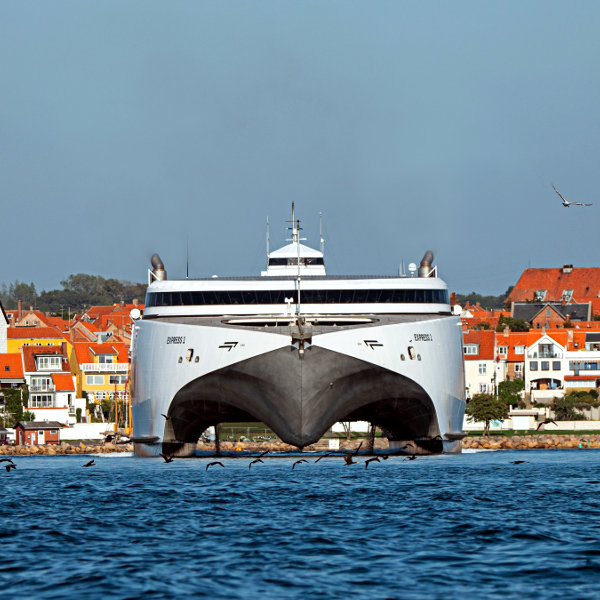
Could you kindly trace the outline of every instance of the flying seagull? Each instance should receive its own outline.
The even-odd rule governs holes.
[[[552,186],[554,190],[558,195],[561,198],[563,206],[568,207],[572,205],[581,206],[589,206],[593,205],[590,203],[570,202],[565,200],[565,199],[562,195],[552,183]]]
[[[213,466],[218,465],[224,468],[224,466],[221,462],[217,461],[215,461],[207,464],[205,471],[207,471],[209,467]]]
[[[11,458],[2,458],[1,460],[0,458],[0,462],[10,462],[11,464],[13,463],[13,459]]]
[[[319,456],[315,461],[315,463],[317,463],[322,459],[326,457],[332,456],[332,454],[330,453],[326,453],[326,454]]]
[[[546,419],[538,425],[536,430],[538,430],[544,425],[552,423],[552,424],[557,425],[557,423],[552,419]]]
[[[250,462],[249,465],[249,470],[253,464],[258,463],[264,463],[264,461],[260,458],[258,458]]]
[[[520,464],[525,463],[528,461],[521,460],[517,460],[515,461],[511,461],[512,464]]]
[[[309,462],[305,459],[301,459],[293,463],[292,468],[293,471],[294,469],[297,464],[303,463],[307,463]]]
[[[161,453],[160,456],[164,458],[165,463],[168,463],[173,462],[173,458],[170,456],[166,455],[163,453]]]
[[[261,458],[265,456],[266,454],[270,452],[270,450],[268,449],[264,451],[259,455],[259,458]]]
[[[10,463],[6,465],[5,468],[7,472],[10,472],[11,469],[15,469],[17,468],[15,464],[14,463]]]
[[[344,457],[345,463],[347,465],[358,464],[357,462],[353,461],[353,456],[355,456],[351,453],[347,453]]]
[[[381,462],[378,460],[380,459],[376,457],[368,459],[365,463],[365,468],[368,468],[369,463],[374,462]]]
[[[404,460],[409,460],[411,461],[416,459],[417,457],[418,456],[414,454],[412,455],[411,455],[405,458]]]
[[[87,463],[81,466],[84,467],[90,467],[95,465],[95,463],[94,458]]]

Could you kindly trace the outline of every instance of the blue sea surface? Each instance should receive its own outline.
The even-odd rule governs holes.
[[[340,456],[291,466],[299,457],[267,458],[249,468],[250,458],[221,458],[224,467],[205,468],[214,458],[179,459],[167,464],[161,460],[119,455],[98,455],[94,467],[82,468],[88,456],[16,456],[17,469],[7,473],[0,467],[1,540],[0,581],[1,598],[72,599],[245,598],[276,599],[361,599],[455,598],[468,594],[474,598],[600,598],[600,450],[535,450],[470,453],[425,457],[410,461],[395,456],[365,468],[363,456],[358,464],[347,467]]]

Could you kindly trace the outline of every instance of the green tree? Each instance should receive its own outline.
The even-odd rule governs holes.
[[[587,420],[586,417],[577,410],[576,406],[580,399],[576,394],[568,394],[561,398],[555,397],[553,400],[552,408],[554,413],[554,418],[559,421],[572,421]]]
[[[28,389],[24,387],[20,388],[2,389],[5,398],[6,424],[7,427],[14,427],[18,421],[26,420],[23,406],[27,404],[28,398]]]
[[[520,379],[516,379],[512,381],[504,381],[499,383],[498,388],[498,396],[508,405],[518,405],[520,400],[519,392],[524,389],[524,381]]]
[[[496,399],[492,394],[479,393],[481,394],[475,394],[467,405],[465,411],[470,421],[484,421],[484,435],[489,435],[489,428],[491,421],[496,420],[502,421],[506,419],[508,415],[508,405],[500,398]]]
[[[518,318],[507,317],[502,314],[499,319],[496,331],[502,332],[507,325],[511,331],[516,332],[525,332],[530,330],[530,324],[526,320]]]

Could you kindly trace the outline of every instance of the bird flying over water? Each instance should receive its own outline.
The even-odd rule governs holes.
[[[354,453],[349,453],[344,456],[345,463],[346,465],[359,464],[353,460]]]
[[[525,463],[528,461],[521,460],[517,460],[515,461],[511,461],[511,464],[520,464]]]
[[[297,464],[303,463],[307,463],[309,462],[305,459],[301,459],[293,463],[292,468],[293,471],[294,469]]]
[[[6,465],[5,468],[7,472],[10,472],[11,469],[15,469],[17,468],[15,464],[14,463],[10,463]]]
[[[404,460],[411,460],[411,461],[416,459],[417,457],[418,456],[414,454],[412,455],[411,455],[405,458]]]
[[[173,458],[170,456],[166,455],[163,453],[161,453],[160,456],[164,458],[165,463],[168,463],[173,462]]]
[[[13,459],[11,458],[2,458],[1,460],[0,458],[0,462],[8,462],[13,463]]]
[[[259,455],[259,458],[261,458],[265,456],[266,454],[270,452],[270,450],[268,449],[264,451]]]
[[[554,190],[558,195],[561,198],[563,206],[568,207],[572,205],[581,206],[590,206],[593,204],[589,203],[572,202],[566,201],[566,200],[553,184],[552,185],[552,186]]]
[[[552,423],[552,424],[557,425],[557,423],[552,419],[546,419],[538,425],[536,430],[538,430],[544,425]]]
[[[209,467],[213,466],[218,465],[224,468],[224,466],[221,462],[217,461],[207,463],[205,471],[207,471]]]
[[[87,463],[81,466],[84,467],[90,467],[95,465],[95,463],[94,458]]]
[[[258,458],[250,462],[249,465],[249,470],[253,464],[258,463],[264,463],[264,461],[260,459],[262,458]]]
[[[326,457],[332,456],[332,454],[330,453],[326,453],[326,454],[319,456],[315,461],[315,463],[317,463],[322,459]]]
[[[368,468],[369,463],[374,462],[380,462],[379,459],[380,458],[374,457],[369,459],[365,462],[365,468]]]

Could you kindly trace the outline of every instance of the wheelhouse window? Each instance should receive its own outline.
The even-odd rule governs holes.
[[[152,307],[207,305],[255,305],[286,304],[286,298],[292,298],[293,303],[297,303],[297,290],[242,290],[220,291],[202,291],[147,292],[146,305]],[[302,289],[301,294],[302,304],[326,304],[417,303],[448,304],[447,290],[437,289],[357,289],[353,290],[339,289]]]

